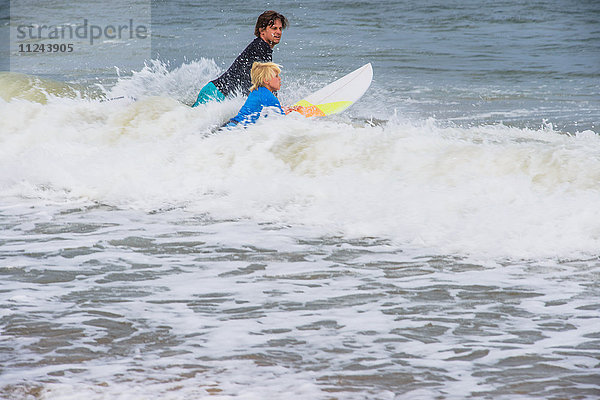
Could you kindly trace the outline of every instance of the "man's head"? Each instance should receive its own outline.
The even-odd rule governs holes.
[[[275,11],[270,10],[263,13],[258,17],[255,27],[255,36],[260,38],[267,42],[270,46],[272,48],[281,41],[282,30],[286,28],[288,24],[286,17]]]
[[[279,90],[281,83],[281,79],[279,76],[281,69],[278,64],[271,62],[264,63],[258,62],[254,62],[251,69],[251,78],[252,86],[249,91],[252,91],[263,85],[272,92]]]

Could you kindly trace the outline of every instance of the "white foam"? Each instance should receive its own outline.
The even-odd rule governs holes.
[[[172,69],[169,64],[156,60],[151,60],[139,71],[131,71],[131,76],[126,75],[117,81],[115,85],[109,89],[105,89],[108,98],[117,98],[123,96],[129,98],[143,98],[149,96],[166,95],[180,99],[188,104],[193,104],[200,89],[209,81],[217,77],[221,71],[213,60],[201,59],[196,61],[192,61]]]
[[[404,244],[432,248],[443,253],[475,254],[494,257],[563,257],[596,254],[600,243],[600,221],[596,219],[600,178],[599,136],[589,131],[564,136],[547,125],[538,130],[519,129],[500,125],[489,125],[467,128],[440,127],[435,120],[412,122],[393,116],[386,124],[377,127],[351,121],[344,114],[330,119],[306,119],[297,115],[267,119],[251,127],[215,133],[215,129],[238,111],[242,98],[191,108],[173,99],[167,93],[180,93],[190,76],[202,70],[194,86],[200,86],[218,71],[213,62],[203,60],[169,72],[161,63],[148,66],[131,78],[121,79],[110,94],[132,93],[142,99],[134,101],[107,102],[53,98],[46,105],[20,100],[0,103],[0,188],[2,196],[67,197],[143,209],[182,206],[195,213],[209,213],[222,218],[248,218],[258,221],[303,225],[318,228],[322,234],[387,237]]]

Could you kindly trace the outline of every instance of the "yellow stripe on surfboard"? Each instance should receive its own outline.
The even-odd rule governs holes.
[[[354,103],[351,101],[340,101],[320,104],[316,105],[312,104],[305,100],[301,100],[294,105],[302,106],[304,108],[298,111],[306,117],[319,116],[324,116],[343,111],[345,109]]]

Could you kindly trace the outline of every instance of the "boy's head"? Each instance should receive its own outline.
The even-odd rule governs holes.
[[[272,62],[260,63],[262,62],[254,62],[251,69],[251,78],[252,86],[250,89],[251,92],[259,87],[263,86],[273,92],[280,89],[281,79],[279,76],[281,69],[279,65]]]

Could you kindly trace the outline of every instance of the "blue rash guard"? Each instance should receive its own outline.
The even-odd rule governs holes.
[[[264,107],[273,107],[275,110],[283,115],[286,115],[278,99],[270,90],[263,86],[262,86],[250,92],[250,93],[246,101],[236,116],[232,118],[226,126],[231,127],[239,124],[246,125],[255,123],[260,116]]]

